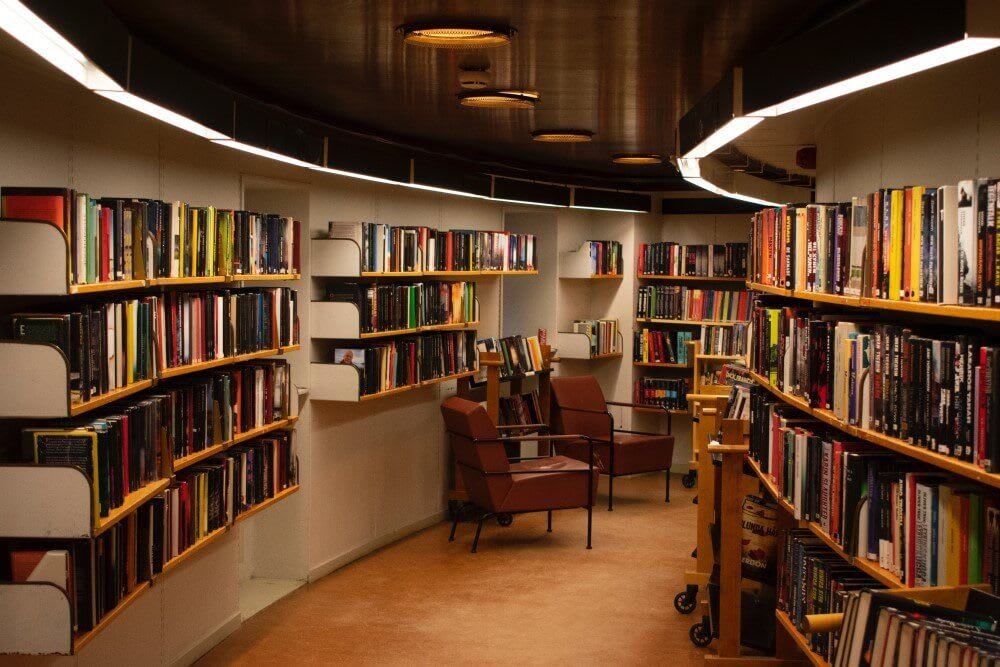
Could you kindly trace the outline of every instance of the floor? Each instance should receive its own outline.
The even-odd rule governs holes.
[[[582,509],[555,513],[552,534],[545,533],[545,513],[517,516],[509,528],[486,524],[477,555],[469,553],[475,525],[460,524],[455,543],[447,543],[449,526],[443,523],[397,542],[292,593],[256,615],[199,661],[199,665],[336,663],[355,664],[661,664],[679,665],[701,664],[702,651],[693,647],[687,635],[695,616],[684,616],[673,610],[672,597],[683,588],[683,572],[691,567],[696,508],[692,503],[693,492],[682,488],[679,476],[672,477],[672,503],[664,504],[662,474],[616,480],[615,511],[607,513],[602,481],[602,505],[594,509],[594,550],[584,550],[586,514]]]

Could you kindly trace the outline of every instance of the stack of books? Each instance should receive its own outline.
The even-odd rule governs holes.
[[[837,432],[774,399],[763,388],[755,387],[751,392],[751,457],[794,509],[795,518],[814,523],[850,555],[872,561],[895,576],[908,587],[988,583],[996,588],[1000,580],[1000,498],[994,491],[953,478],[939,470]]]
[[[599,320],[573,320],[573,332],[586,334],[590,342],[590,356],[596,356],[620,353],[618,319],[601,319]]]
[[[829,410],[843,422],[898,438],[916,446],[997,471],[1000,464],[1000,347],[983,337],[862,321],[852,321],[802,308],[770,308],[759,305],[753,311],[752,367],[776,388],[804,398],[812,408]]]
[[[643,377],[637,379],[634,384],[633,402],[638,405],[663,408],[669,410],[687,410],[687,395],[690,390],[690,378],[663,378]]]
[[[501,379],[529,376],[544,368],[544,360],[537,336],[526,337],[520,334],[499,339],[495,338],[480,339],[475,342],[478,352],[488,352],[497,353],[501,356],[500,375]]]
[[[70,244],[70,277],[72,285],[86,285],[117,281],[258,274],[294,274],[299,272],[299,222],[290,218],[243,211],[191,206],[185,203],[133,198],[94,198],[85,193],[63,188],[3,187],[0,191],[0,207],[4,218],[38,220],[51,223],[65,232]]]
[[[640,248],[638,274],[643,275],[676,276],[687,277],[743,277],[747,276],[748,243],[733,243],[704,245],[686,245],[668,241],[649,244],[642,244]]]
[[[982,178],[939,187],[918,186],[883,189],[848,202],[765,209],[754,216],[752,235],[754,263],[751,274],[755,282],[800,291],[904,301],[979,306],[1000,306],[1000,247],[997,243],[997,180]]]
[[[361,249],[362,271],[379,273],[437,271],[523,271],[536,270],[536,237],[497,231],[459,230],[439,230],[423,226],[406,226],[400,227],[368,222],[329,222],[328,238],[353,239]]]
[[[369,395],[404,387],[476,369],[475,333],[471,331],[434,333],[402,337],[389,341],[357,348],[334,348],[334,363],[354,366],[359,371],[361,395]]]
[[[749,315],[750,299],[748,293],[744,291],[704,290],[672,285],[641,286],[638,291],[637,317],[660,319],[710,321],[745,321]]]
[[[633,361],[643,363],[668,363],[689,364],[687,341],[692,340],[693,334],[688,331],[666,331],[647,329],[642,329],[634,332]]]
[[[621,242],[602,240],[598,241],[590,240],[588,241],[592,275],[623,275],[623,257],[622,246]]]
[[[353,303],[359,308],[361,333],[397,331],[425,326],[477,322],[479,316],[475,282],[434,282],[412,284],[377,284],[339,283],[330,287],[326,297],[329,301]]]

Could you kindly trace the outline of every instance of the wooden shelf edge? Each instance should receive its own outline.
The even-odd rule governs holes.
[[[90,630],[73,638],[73,654],[77,653],[87,644],[110,625],[119,615],[144,593],[150,588],[152,582],[143,582],[124,598],[119,603],[114,609],[109,612]]]
[[[301,274],[230,274],[225,277],[227,282],[257,282],[280,281],[292,281],[301,279]]]
[[[709,325],[726,326],[733,326],[737,324],[743,324],[747,322],[743,321],[737,321],[725,320],[721,321],[699,320],[687,320],[652,318],[636,318],[636,323],[660,324],[694,326],[705,326]]]
[[[965,478],[995,488],[1000,488],[1000,474],[990,473],[975,465],[915,446],[898,439],[873,431],[859,428],[841,421],[832,412],[813,408],[803,399],[786,393],[775,387],[766,378],[752,371],[748,372],[755,381],[778,398],[817,419],[853,437],[948,471]]]
[[[638,367],[663,368],[674,369],[691,369],[694,367],[690,364],[671,363],[661,362],[639,362],[633,361],[633,366]]]
[[[227,442],[210,446],[200,451],[173,460],[173,472],[175,473],[202,461],[224,451],[232,441]]]
[[[228,276],[224,275],[218,275],[214,276],[184,277],[167,277],[155,278],[148,281],[150,286],[192,285],[210,284],[214,284],[226,282]]]
[[[796,628],[787,614],[779,609],[775,609],[775,615],[779,623],[791,637],[797,647],[814,667],[830,667],[830,664],[821,657],[813,652],[809,645],[808,639]]]
[[[111,291],[128,290],[142,288],[147,286],[147,280],[138,279],[134,280],[109,281],[103,282],[71,285],[69,288],[69,294],[73,295],[78,294],[87,294]]]
[[[188,560],[204,549],[227,532],[231,526],[227,524],[203,537],[177,556],[173,558],[164,565],[162,570],[154,579],[167,575]]]
[[[70,416],[76,416],[103,406],[152,387],[155,382],[151,379],[136,382],[116,390],[95,397],[80,403],[71,404],[69,411]]]
[[[122,505],[110,511],[108,517],[99,517],[93,529],[93,536],[98,536],[129,515],[151,498],[157,495],[167,488],[171,482],[171,478],[162,478],[131,493],[126,496]]]
[[[281,491],[273,497],[266,500],[252,507],[243,513],[238,515],[234,520],[235,525],[261,512],[296,492],[300,489],[300,485],[298,484]]]
[[[233,446],[275,431],[290,427],[297,421],[297,417],[282,419],[235,435],[233,439],[207,447],[203,450],[184,456],[173,461],[173,469],[174,473],[224,451]]]
[[[285,348],[275,348],[229,357],[191,364],[183,366],[162,369],[159,374],[159,379],[166,379],[198,372],[218,367],[271,356],[275,356],[279,354],[283,351],[292,351],[293,346],[289,346]]]
[[[636,277],[640,280],[656,280],[674,282],[713,282],[718,283],[722,282],[746,284],[746,277],[730,276],[694,276],[672,275],[646,274],[637,273]]]

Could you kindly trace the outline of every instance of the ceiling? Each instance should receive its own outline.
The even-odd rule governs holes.
[[[672,166],[630,167],[611,165],[610,155],[620,152],[654,152],[669,156],[673,151],[676,120],[730,68],[801,27],[827,0],[442,0],[348,1],[326,0],[104,0],[132,32],[189,65],[236,90],[319,121],[437,152],[529,172],[534,177],[573,177],[667,189],[684,184]],[[399,24],[436,18],[467,19],[508,24],[518,31],[510,47],[469,51],[433,50],[404,44],[394,30]],[[541,97],[535,111],[463,109],[457,102],[459,67],[488,65],[495,86],[537,90]],[[591,143],[566,145],[531,142],[531,130],[574,127],[595,132]]]

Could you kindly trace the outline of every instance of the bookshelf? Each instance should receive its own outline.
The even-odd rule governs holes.
[[[360,324],[360,314],[358,305],[350,302],[314,301],[310,303],[310,336],[315,339],[328,339],[361,340],[414,334],[422,332],[441,331],[470,330],[477,329],[480,322],[464,322],[419,326],[411,328],[386,331],[362,332]],[[478,312],[478,299],[476,299],[476,312]]]
[[[600,354],[591,354],[591,337],[585,333],[571,332],[557,332],[555,347],[558,351],[561,360],[600,360],[618,358],[623,357],[623,338],[620,330],[616,336],[616,343],[617,351]]]
[[[594,273],[590,249],[590,242],[585,240],[578,250],[559,253],[558,278],[572,280],[620,280],[624,277],[620,273],[604,274]]]
[[[430,379],[414,384],[402,386],[371,394],[361,394],[361,373],[354,365],[312,362],[310,366],[310,399],[315,401],[348,402],[358,403],[378,400],[421,388],[474,375],[478,370],[472,370],[437,378]]]
[[[200,451],[172,460],[172,470],[176,472],[222,452],[231,447],[278,430],[290,429],[297,421],[299,417],[289,417],[235,435],[232,439],[209,446]]]
[[[746,281],[746,277],[716,276],[688,276],[647,274],[639,273],[636,278],[640,280],[659,281],[671,283],[705,283],[723,285],[733,285],[742,286]]]

